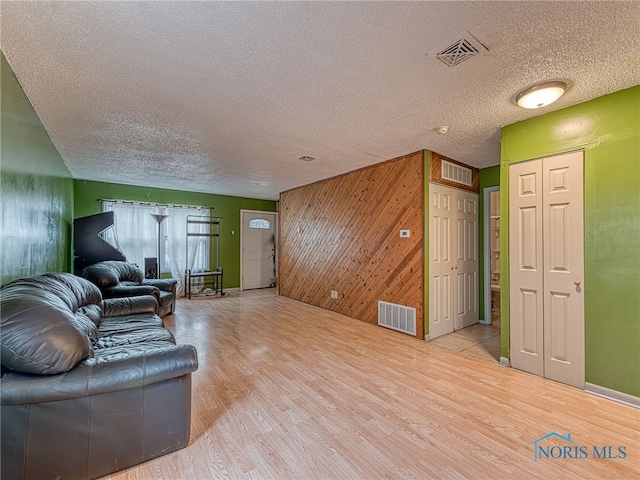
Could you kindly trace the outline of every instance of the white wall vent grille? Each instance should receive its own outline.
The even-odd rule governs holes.
[[[382,326],[405,333],[415,336],[416,334],[416,309],[414,308],[382,301],[378,301],[378,325]]]
[[[474,37],[469,32],[465,31],[457,38],[449,42],[446,46],[438,48],[426,55],[428,59],[438,60],[449,67],[454,67],[469,59],[474,57],[487,51],[486,47]]]
[[[468,168],[443,160],[441,163],[442,165],[441,169],[442,169],[441,175],[442,179],[445,179],[450,181],[468,186],[472,186],[472,170]]]

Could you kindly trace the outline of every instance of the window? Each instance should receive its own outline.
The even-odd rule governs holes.
[[[269,229],[270,227],[270,223],[268,220],[264,219],[253,219],[249,221],[249,226],[250,228],[259,229]]]
[[[103,211],[113,211],[115,215],[115,226],[104,233],[104,239],[121,250],[129,262],[134,263],[144,269],[144,259],[148,257],[157,257],[158,243],[158,224],[152,215],[159,213],[169,215],[160,225],[161,247],[160,272],[165,273],[171,272],[173,277],[180,279],[188,265],[194,271],[204,271],[209,269],[210,237],[197,238],[197,246],[190,242],[190,259],[186,259],[186,215],[209,215],[210,209],[202,207],[173,205],[164,205],[118,200],[103,200]]]

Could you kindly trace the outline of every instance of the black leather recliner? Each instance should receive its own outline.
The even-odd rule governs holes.
[[[120,261],[109,260],[97,263],[83,269],[82,276],[97,286],[101,291],[104,298],[111,298],[128,297],[144,295],[151,295],[155,296],[159,306],[159,315],[163,316],[174,313],[176,296],[177,280],[173,279],[145,279],[142,270],[135,265]]]
[[[1,460],[0,475],[3,480],[38,478],[89,479],[100,477],[185,447],[189,441],[191,412],[191,373],[197,369],[196,351],[192,345],[176,345],[173,335],[163,327],[163,320],[156,315],[157,303],[153,295],[102,300],[99,289],[83,278],[67,273],[50,273],[12,281],[0,289],[0,355],[2,366],[0,382],[0,430]]]

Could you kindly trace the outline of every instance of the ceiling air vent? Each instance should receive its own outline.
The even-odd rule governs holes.
[[[427,58],[440,61],[449,67],[454,67],[469,59],[488,51],[475,37],[466,31],[457,38],[449,42],[446,46],[436,49],[427,55]]]
[[[441,166],[442,171],[441,174],[442,178],[453,182],[469,186],[472,186],[472,170],[468,168],[455,164],[448,162],[443,160]]]
[[[316,160],[317,160],[317,157],[315,157],[307,155],[304,155],[300,157],[299,156],[298,160],[309,162]]]

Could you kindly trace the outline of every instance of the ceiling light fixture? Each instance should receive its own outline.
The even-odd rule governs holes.
[[[449,127],[449,126],[444,125],[436,128],[435,129],[436,133],[442,135],[448,133]]]
[[[567,83],[560,81],[550,81],[537,84],[527,88],[518,93],[515,98],[516,104],[524,108],[530,109],[541,108],[554,102],[562,96],[568,87]]]

